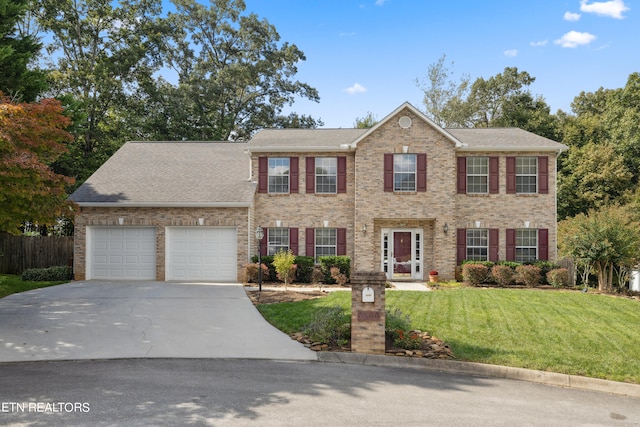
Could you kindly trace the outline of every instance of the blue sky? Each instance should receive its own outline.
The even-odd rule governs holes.
[[[369,110],[381,120],[406,100],[422,110],[422,92],[416,85],[416,79],[425,79],[428,67],[444,55],[456,78],[468,73],[472,81],[479,77],[489,78],[513,66],[537,78],[530,91],[544,97],[554,113],[559,109],[569,112],[572,100],[583,91],[592,92],[601,87],[612,89],[624,86],[629,74],[640,71],[640,0],[467,0],[246,0],[246,13],[253,12],[275,26],[283,41],[295,44],[304,52],[307,60],[299,64],[297,78],[319,90],[320,103],[298,100],[290,110],[322,119],[327,128],[352,127],[357,117],[364,117]]]

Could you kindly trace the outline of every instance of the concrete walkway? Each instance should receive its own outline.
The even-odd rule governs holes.
[[[0,362],[47,360],[102,359],[123,358],[233,358],[299,360],[317,360],[317,354],[270,325],[253,307],[241,284],[205,284],[162,282],[122,282],[80,281],[62,285],[39,289],[9,296],[0,300]]]

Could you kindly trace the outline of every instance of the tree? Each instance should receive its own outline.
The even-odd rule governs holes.
[[[0,100],[0,206],[0,231],[18,234],[20,224],[27,220],[45,225],[53,223],[63,213],[67,196],[65,186],[72,184],[73,180],[53,172],[49,165],[65,151],[65,144],[73,138],[64,129],[70,122],[62,113],[62,107],[58,101],[47,99],[31,104],[14,102],[3,96]]]
[[[305,59],[303,52],[294,45],[287,43],[279,43],[280,37],[274,26],[264,19],[260,20],[255,14],[241,15],[246,6],[242,0],[213,0],[209,9],[194,0],[172,0],[178,12],[168,14],[167,22],[172,31],[165,39],[164,52],[168,65],[178,74],[178,83],[161,82],[157,87],[147,87],[147,98],[143,100],[157,116],[151,118],[150,123],[165,122],[167,136],[179,134],[185,139],[212,140],[229,140],[248,139],[256,129],[275,126],[282,121],[281,112],[284,106],[291,105],[297,96],[317,101],[319,97],[316,90],[308,85],[293,79],[297,71],[296,64]]]
[[[14,99],[26,102],[32,102],[47,87],[45,75],[42,71],[28,68],[42,47],[33,35],[21,34],[18,27],[27,12],[30,0],[0,0],[0,77],[0,91]]]
[[[371,128],[377,124],[378,120],[376,116],[371,112],[367,112],[367,113],[363,118],[357,117],[354,124],[354,128],[361,129],[366,129]]]
[[[603,292],[612,292],[614,272],[616,267],[630,268],[637,264],[640,245],[640,225],[627,208],[616,206],[609,206],[596,210],[592,210],[587,214],[580,214],[575,217],[560,222],[558,228],[559,250],[560,255],[572,257],[578,266],[585,268],[593,267],[598,277],[599,290]]]
[[[158,17],[161,11],[161,2],[157,0],[137,0],[113,2],[109,0],[87,0],[80,2],[73,0],[43,0],[35,3],[37,19],[44,30],[52,35],[52,43],[47,46],[47,52],[56,62],[49,65],[52,69],[50,95],[63,99],[66,107],[75,112],[73,133],[75,138],[71,151],[74,155],[73,159],[64,163],[71,168],[64,172],[83,180],[105,159],[104,151],[109,151],[111,142],[121,145],[130,136],[125,133],[127,127],[122,125],[123,118],[129,114],[121,109],[127,105],[128,97],[135,93],[140,81],[150,78],[159,67],[158,48],[162,32],[166,31]]]
[[[442,55],[435,64],[430,64],[427,70],[427,78],[421,82],[417,78],[416,83],[423,93],[423,102],[426,108],[426,113],[434,122],[443,127],[459,126],[466,121],[467,115],[462,107],[468,94],[470,78],[468,75],[463,76],[458,83],[454,82],[451,78],[453,71],[449,69],[445,63],[446,55]],[[455,64],[451,61],[451,68]]]

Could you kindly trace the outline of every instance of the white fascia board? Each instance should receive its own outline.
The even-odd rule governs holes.
[[[203,208],[247,208],[252,206],[253,202],[171,202],[76,202],[76,204],[82,207],[141,207],[164,208],[170,207]]]
[[[341,145],[329,147],[325,146],[300,146],[296,147],[288,146],[257,146],[251,147],[248,151],[251,153],[257,153],[276,152],[283,153],[318,152],[328,152],[351,151],[352,147],[348,144],[341,144]]]

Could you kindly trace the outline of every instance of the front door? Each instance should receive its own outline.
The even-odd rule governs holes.
[[[381,256],[382,269],[386,274],[388,279],[422,279],[423,275],[422,270],[423,238],[423,233],[422,229],[382,229]]]

